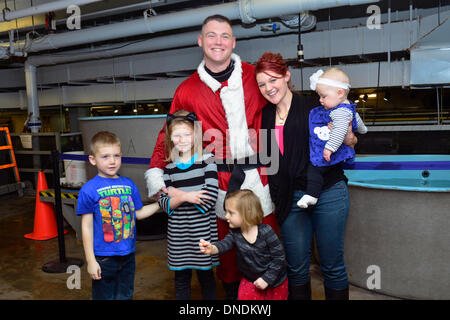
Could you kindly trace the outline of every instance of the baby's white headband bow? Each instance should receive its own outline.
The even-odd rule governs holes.
[[[326,78],[320,78],[320,76],[324,73],[323,70],[319,69],[318,71],[313,74],[310,78],[310,88],[315,91],[316,89],[316,85],[319,84],[323,84],[335,87],[346,89],[350,89],[350,84],[339,81]]]

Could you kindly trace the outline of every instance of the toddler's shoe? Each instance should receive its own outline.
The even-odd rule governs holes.
[[[318,199],[318,198],[313,197],[309,195],[304,195],[297,203],[297,205],[301,208],[308,208],[308,206],[314,205],[317,203]]]

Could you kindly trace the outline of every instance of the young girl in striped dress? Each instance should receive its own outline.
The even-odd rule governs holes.
[[[177,300],[185,300],[190,299],[192,269],[196,270],[201,287],[203,299],[212,300],[216,298],[216,290],[214,274],[212,268],[219,264],[218,256],[205,256],[198,251],[198,243],[200,239],[211,239],[208,241],[217,241],[218,237],[215,210],[218,188],[217,168],[213,158],[212,154],[203,154],[201,128],[194,113],[180,110],[167,116],[165,143],[169,164],[165,167],[163,176],[166,186],[159,200],[159,205],[168,215],[168,265],[170,269],[175,271],[175,295]]]

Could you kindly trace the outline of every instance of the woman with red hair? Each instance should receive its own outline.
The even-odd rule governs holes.
[[[315,233],[319,254],[321,271],[323,275],[326,299],[348,299],[348,278],[344,258],[344,234],[349,205],[349,200],[346,177],[340,164],[334,166],[324,177],[324,184],[317,204],[311,208],[303,209],[297,206],[297,202],[305,193],[307,183],[306,175],[309,158],[309,111],[320,104],[318,98],[311,98],[293,93],[290,84],[291,75],[287,65],[280,54],[266,52],[258,60],[255,71],[257,83],[261,93],[268,102],[262,113],[262,129],[275,130],[275,137],[279,150],[266,150],[272,158],[276,152],[279,158],[279,169],[276,174],[268,176],[271,196],[275,204],[275,213],[280,227],[286,253],[290,299],[311,299],[310,277],[309,272],[312,240]],[[343,143],[354,145],[354,135],[350,132]],[[269,133],[266,146],[271,146],[271,137]]]

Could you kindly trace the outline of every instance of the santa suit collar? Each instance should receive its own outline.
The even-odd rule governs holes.
[[[232,52],[231,58],[234,62],[234,69],[228,81],[228,86],[235,88],[242,87],[242,71],[241,60],[239,56],[233,53]],[[222,84],[211,76],[205,69],[205,62],[206,61],[202,60],[197,69],[197,71],[202,82],[204,82],[214,93],[222,87]]]

